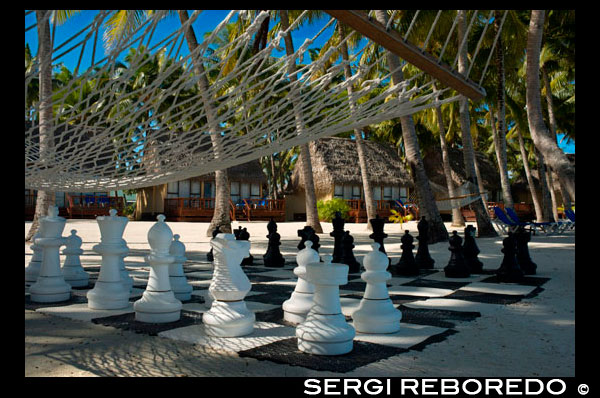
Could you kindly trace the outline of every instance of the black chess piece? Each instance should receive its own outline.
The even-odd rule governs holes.
[[[415,256],[415,260],[417,265],[419,269],[433,269],[435,261],[430,255],[428,247],[429,243],[429,224],[425,216],[422,216],[421,219],[417,225],[417,227],[419,234],[416,239],[419,241],[417,252]]]
[[[207,254],[207,260],[211,262],[214,260],[212,246]],[[218,226],[213,230],[212,235],[213,239],[214,238],[220,233],[222,233],[222,231],[220,231],[220,226]]]
[[[518,262],[516,255],[516,240],[513,233],[509,232],[507,237],[503,239],[503,249],[500,249],[504,255],[501,265],[496,271],[497,278],[499,282],[517,283],[521,281],[524,275]]]
[[[297,231],[299,237],[301,237],[301,240],[297,247],[299,251],[300,250],[304,249],[306,240],[309,240],[313,242],[312,249],[318,252],[320,245],[319,243],[320,239],[313,228],[309,226],[306,226],[302,229]]]
[[[268,238],[268,244],[267,251],[263,257],[264,265],[267,267],[283,267],[285,263],[285,260],[280,251],[279,246],[281,245],[280,240],[280,234],[277,233],[277,226],[272,217],[270,221],[267,226],[269,233],[266,237]]]
[[[463,239],[457,234],[457,231],[453,231],[452,235],[449,239],[449,249],[451,252],[451,256],[448,265],[444,269],[446,278],[465,278],[470,276],[470,272],[468,267],[465,261],[464,256],[462,244]]]
[[[413,243],[414,239],[407,229],[401,239],[402,244],[401,245],[402,253],[400,259],[398,263],[390,267],[390,271],[392,275],[397,276],[414,276],[419,275],[419,268],[416,262],[413,253],[414,245]]]
[[[360,272],[360,263],[356,259],[353,253],[353,248],[356,246],[352,243],[354,242],[354,238],[350,235],[350,231],[345,231],[341,244],[341,257],[339,263],[345,264],[349,266],[349,273],[356,273]]]
[[[531,231],[526,231],[524,227],[519,227],[514,235],[516,242],[516,253],[517,261],[524,275],[535,275],[536,273],[537,265],[531,260],[528,248],[528,244],[531,238]]]
[[[463,249],[465,261],[469,269],[471,274],[478,274],[482,272],[483,264],[477,257],[480,252],[475,240],[475,234],[476,228],[469,224],[464,230],[464,236],[465,234]]]
[[[248,241],[250,236],[250,235],[245,227],[243,229],[240,225],[237,230],[234,230],[234,234],[236,238],[236,240],[244,240]],[[250,265],[251,267],[253,264],[253,257],[250,253],[249,256],[243,259],[241,263],[242,266]]]
[[[373,239],[375,242],[380,244],[379,250],[383,253],[387,255],[384,246],[383,240],[389,236],[383,232],[384,227],[385,219],[379,217],[379,215],[376,215],[376,218],[368,220],[370,221],[372,227],[373,233],[369,235],[369,238]]]
[[[333,257],[332,262],[335,263],[339,263],[342,257],[342,241],[345,236],[344,227],[345,221],[341,216],[341,212],[336,212],[334,217],[332,221],[333,230],[330,234],[334,239]]]

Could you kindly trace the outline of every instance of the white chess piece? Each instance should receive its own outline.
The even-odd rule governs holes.
[[[134,280],[129,274],[125,266],[124,258],[128,255],[128,252],[121,254],[119,260],[119,269],[121,280],[121,281],[125,287],[126,287],[127,291],[131,293],[133,289]]]
[[[313,299],[313,305],[308,313],[305,321],[296,327],[296,336],[298,340],[298,347],[300,351],[320,355],[343,355],[353,350],[354,327],[348,325],[342,312],[339,294],[339,286],[347,283],[349,266],[344,264],[331,263],[333,256],[324,256],[325,263],[311,263],[306,265],[306,277],[307,281],[314,284],[315,288]]]
[[[174,262],[169,265],[169,277],[171,286],[176,298],[182,301],[190,300],[193,287],[188,282],[183,269],[183,265],[187,259],[185,256],[185,245],[179,240],[181,235],[175,234],[169,250],[171,255],[175,257]]]
[[[62,253],[66,256],[63,264],[62,271],[65,281],[73,287],[80,287],[87,286],[89,282],[89,275],[81,265],[80,256],[84,252],[81,248],[82,243],[82,239],[76,235],[77,230],[73,229],[70,236],[66,238],[66,246]]]
[[[171,288],[169,277],[169,265],[176,259],[169,252],[173,235],[172,231],[164,221],[166,217],[161,214],[157,216],[158,221],[148,232],[148,241],[151,248],[151,253],[145,258],[151,268],[147,286],[141,298],[134,303],[135,317],[137,321],[149,323],[161,323],[174,322],[180,319],[182,304],[175,296]]]
[[[92,248],[94,251],[102,256],[102,260],[99,275],[93,289],[87,292],[88,307],[92,309],[100,309],[105,310],[122,309],[129,306],[129,291],[121,279],[120,268],[121,256],[129,252],[125,240],[121,239],[128,221],[127,217],[123,217],[117,216],[117,210],[111,208],[108,216],[98,216],[96,219],[100,229],[101,235],[101,242]]]
[[[284,312],[284,320],[291,323],[297,324],[304,322],[313,302],[313,297],[315,289],[314,285],[306,280],[306,265],[312,263],[318,263],[320,259],[318,252],[312,249],[313,242],[309,240],[305,242],[306,248],[299,251],[296,257],[297,266],[293,271],[298,278],[295,288],[289,299],[283,302],[282,308]]]
[[[388,257],[383,253],[379,251],[380,243],[373,243],[371,252],[366,255],[363,260],[363,265],[366,271],[362,273],[361,278],[367,283],[364,294],[357,310],[352,314],[353,324],[357,332],[377,334],[384,333],[395,333],[401,329],[400,321],[402,317],[402,312],[395,307],[390,299],[386,283],[393,276],[386,270],[389,264]]]
[[[40,223],[38,230],[34,235],[32,239],[33,244],[31,245],[31,249],[33,253],[32,257],[28,265],[25,270],[25,281],[32,283],[36,282],[39,275],[40,270],[42,261],[42,248],[34,242],[36,239],[42,237],[42,231],[43,223]]]
[[[48,210],[48,216],[40,218],[40,222],[43,226],[42,230],[41,237],[35,239],[35,244],[42,248],[42,260],[38,277],[36,282],[29,289],[31,301],[44,303],[65,301],[69,299],[71,294],[71,285],[65,282],[60,266],[60,255],[59,251],[60,247],[65,244],[66,239],[61,236],[67,219],[58,216],[58,206],[50,206]]]
[[[214,269],[213,278],[208,290],[214,299],[211,306],[210,310],[203,314],[202,320],[207,334],[222,337],[237,337],[252,333],[256,314],[248,310],[243,300],[251,288],[251,284],[240,265],[242,260],[249,255],[250,242],[235,239],[233,234],[219,234],[211,240],[214,256]]]

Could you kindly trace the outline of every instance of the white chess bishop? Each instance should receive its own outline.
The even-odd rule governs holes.
[[[170,254],[175,257],[174,261],[169,266],[169,277],[171,286],[176,298],[182,301],[190,300],[193,287],[188,282],[183,269],[183,265],[187,259],[185,256],[185,245],[179,240],[181,235],[175,234],[170,247]]]
[[[175,296],[171,289],[169,277],[169,265],[173,263],[176,257],[169,253],[173,236],[172,232],[168,225],[164,222],[165,216],[161,214],[157,216],[158,221],[148,232],[148,242],[151,248],[151,253],[145,258],[151,268],[147,286],[141,298],[134,303],[135,317],[137,321],[149,323],[161,323],[174,322],[180,319],[182,304]]]
[[[50,206],[48,210],[48,216],[40,218],[40,224],[44,226],[41,229],[41,236],[35,239],[35,244],[42,249],[42,260],[39,273],[37,280],[29,289],[31,301],[44,303],[65,301],[69,299],[71,294],[71,286],[64,279],[60,266],[60,246],[65,244],[66,239],[61,236],[67,219],[58,216],[58,206]]]
[[[296,327],[296,336],[298,340],[298,347],[300,351],[319,355],[341,355],[352,351],[355,334],[354,328],[347,323],[342,313],[339,292],[339,286],[348,283],[348,265],[335,263],[331,263],[333,256],[324,256],[325,263],[314,262],[306,265],[306,277],[307,281],[314,284],[315,290],[313,298],[313,304],[304,322]]]
[[[210,310],[203,314],[202,320],[207,334],[220,337],[235,337],[242,336],[252,333],[255,319],[254,313],[248,310],[243,299],[251,289],[251,284],[241,267],[241,261],[249,255],[250,241],[236,240],[233,234],[220,233],[210,242],[213,249],[214,261],[213,279],[208,290],[214,299],[211,306]]]
[[[81,248],[82,243],[82,239],[76,235],[77,231],[76,229],[71,230],[71,235],[66,238],[66,246],[62,253],[66,256],[63,264],[62,271],[65,281],[73,287],[80,287],[87,286],[89,281],[89,275],[81,265],[80,256],[84,252]]]
[[[122,309],[129,306],[129,290],[122,280],[120,272],[121,257],[129,251],[125,241],[122,237],[128,221],[127,217],[117,216],[117,210],[109,209],[109,216],[99,216],[96,218],[101,234],[101,242],[92,248],[94,251],[102,256],[100,271],[98,278],[92,290],[87,292],[88,307],[92,309],[110,310],[117,309]]]
[[[401,329],[400,321],[402,317],[401,311],[394,306],[390,298],[386,283],[393,276],[386,270],[389,264],[388,257],[383,253],[379,251],[380,243],[373,243],[371,252],[366,255],[363,260],[363,265],[366,271],[362,273],[361,278],[367,283],[364,294],[358,308],[352,315],[353,325],[358,333],[368,333],[372,334],[395,333]]]
[[[284,320],[291,323],[296,324],[304,322],[313,302],[313,297],[315,289],[314,285],[306,280],[306,265],[312,263],[318,263],[320,259],[318,252],[312,249],[313,242],[308,239],[305,243],[305,248],[299,251],[296,257],[297,266],[293,271],[298,278],[295,288],[288,300],[284,301],[282,308],[284,312]]]

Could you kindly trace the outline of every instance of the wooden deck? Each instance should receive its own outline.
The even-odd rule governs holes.
[[[418,207],[411,203],[406,203],[404,207],[399,206],[396,201],[390,200],[376,200],[377,214],[380,218],[383,218],[387,221],[392,214],[391,209],[399,211],[404,215],[412,213],[415,218],[413,219],[418,219]],[[352,222],[359,223],[367,223],[367,215],[365,201],[361,199],[346,199],[346,201],[350,207],[349,216]]]
[[[91,195],[84,194],[78,195],[74,195],[66,194],[67,205],[66,207],[68,218],[95,218],[98,216],[109,216],[109,209],[116,209],[119,216],[123,216],[123,211],[125,207],[125,198],[117,196]]]
[[[210,222],[214,214],[215,198],[166,198],[164,204],[164,212],[168,220],[173,221],[193,221]],[[232,221],[256,221],[260,220],[267,221],[273,218],[276,222],[281,222],[285,221],[285,200],[261,199],[244,199],[243,202],[237,205],[230,201],[230,216]]]

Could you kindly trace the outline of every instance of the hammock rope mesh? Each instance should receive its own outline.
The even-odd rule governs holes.
[[[312,60],[309,49],[318,40],[325,41],[334,31],[335,18],[324,18],[315,35],[295,44],[295,53],[286,56],[284,36],[299,27],[301,18],[291,21],[289,30],[272,33],[264,48],[254,53],[254,39],[265,18],[278,19],[277,11],[250,12],[233,10],[185,56],[181,50],[187,46],[185,32],[204,11],[193,11],[186,22],[161,38],[157,26],[166,16],[166,11],[146,12],[142,21],[130,33],[118,38],[100,60],[94,50],[102,47],[106,21],[117,11],[102,10],[85,26],[52,47],[52,66],[58,66],[67,53],[77,54],[77,65],[71,77],[62,80],[52,95],[53,116],[50,145],[40,148],[40,132],[37,124],[38,100],[25,106],[25,186],[30,189],[84,192],[139,188],[185,179],[243,163],[318,139],[410,114],[441,104],[458,100],[460,94],[440,83],[438,92],[433,90],[431,77],[420,71],[405,74],[406,80],[395,85],[389,84],[392,71],[380,69],[386,53],[380,50],[373,62],[362,62],[373,43],[366,39],[351,53],[349,61],[341,61],[340,48],[354,31],[338,41],[330,40],[326,56]],[[39,76],[39,60],[25,72],[25,91],[27,99]],[[453,59],[448,42],[457,41],[454,36],[445,42],[439,58]],[[234,39],[223,40],[233,22],[242,29]],[[476,13],[477,19],[487,28],[492,14]],[[353,68],[352,79],[342,79],[345,62]],[[425,14],[416,12],[406,35],[420,24],[414,21]],[[55,40],[63,26],[51,23]],[[25,31],[38,31],[28,18]],[[477,69],[472,58],[469,71]],[[195,26],[196,35],[205,33]],[[453,35],[455,22],[447,34]],[[478,38],[478,50],[484,36]]]

